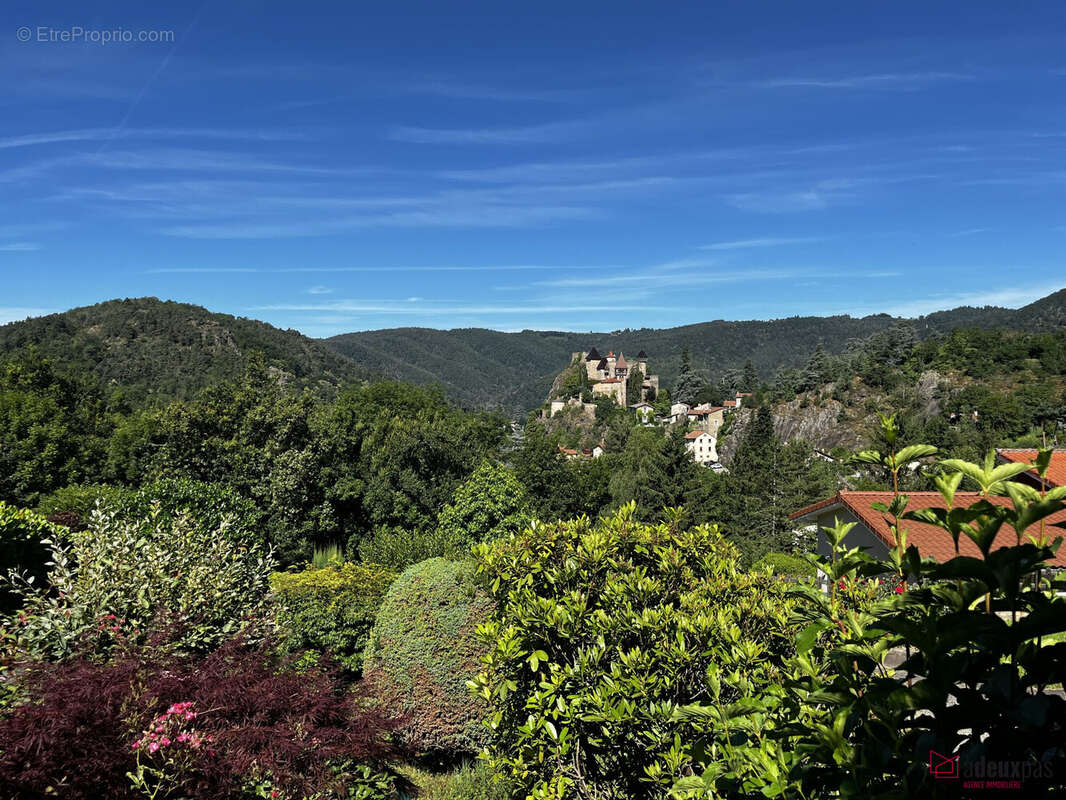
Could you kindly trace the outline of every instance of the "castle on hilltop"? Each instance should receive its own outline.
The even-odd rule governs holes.
[[[583,363],[593,396],[608,396],[623,408],[627,407],[627,382],[631,374],[638,372],[642,375],[641,394],[640,401],[644,402],[654,398],[659,389],[659,375],[649,375],[647,354],[641,349],[633,362],[629,362],[621,352],[616,357],[613,351],[602,357],[594,346],[590,351],[571,353],[571,363]],[[552,402],[551,415],[566,405],[565,401],[558,400]]]

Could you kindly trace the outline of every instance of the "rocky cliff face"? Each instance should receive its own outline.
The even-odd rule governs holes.
[[[809,404],[804,407],[800,399],[773,406],[774,429],[777,436],[784,442],[806,440],[817,450],[828,452],[839,445],[855,451],[868,441],[868,429],[874,419],[842,414],[845,410],[843,403],[830,399],[824,400],[819,404]],[[730,431],[718,444],[718,452],[722,463],[728,466],[744,436],[753,414],[752,409],[740,409]]]
[[[800,398],[773,406],[774,432],[783,441],[807,440],[816,450],[828,452],[839,445],[855,451],[867,445],[878,421],[877,415],[868,408],[887,408],[887,401],[884,395],[856,384],[851,387],[851,401],[847,406],[829,397],[834,387],[830,385],[822,388],[820,398],[816,397],[805,402]],[[917,395],[923,414],[927,419],[940,414],[938,396],[945,386],[946,378],[934,370],[922,374],[912,389]],[[740,409],[728,434],[718,442],[718,451],[722,463],[728,466],[738,447],[753,413],[752,409]]]

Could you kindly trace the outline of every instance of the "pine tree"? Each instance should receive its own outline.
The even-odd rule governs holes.
[[[742,376],[738,390],[744,392],[754,392],[757,390],[759,381],[757,372],[751,360],[747,359],[743,368]]]
[[[627,405],[632,405],[641,402],[642,396],[642,387],[644,380],[644,376],[640,369],[633,369],[627,377],[626,394]]]
[[[802,387],[803,391],[814,389],[826,382],[829,376],[829,359],[820,342],[808,361],[803,372]]]
[[[696,403],[699,394],[703,386],[703,380],[692,371],[689,352],[687,346],[682,353],[682,360],[678,378],[674,393],[674,401],[692,405]]]

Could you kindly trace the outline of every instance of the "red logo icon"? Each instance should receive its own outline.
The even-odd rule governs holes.
[[[959,778],[959,755],[950,756],[944,755],[930,749],[930,772],[933,777],[937,779],[955,779]]]

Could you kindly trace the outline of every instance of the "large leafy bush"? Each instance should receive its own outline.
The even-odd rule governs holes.
[[[806,797],[923,798],[954,796],[966,779],[1014,780],[1026,796],[1047,796],[1066,787],[1066,702],[1060,688],[1066,672],[1066,599],[1049,590],[1044,567],[1060,544],[1046,518],[1063,509],[1066,487],[1041,492],[1010,480],[1023,471],[1046,472],[1051,451],[1043,451],[1033,465],[996,464],[992,453],[982,465],[951,459],[941,462],[935,481],[945,508],[914,508],[906,495],[895,491],[892,501],[880,506],[896,542],[889,558],[882,561],[844,543],[853,523],[839,523],[826,530],[832,553],[817,563],[828,579],[827,593],[802,582],[796,589],[796,620],[803,626],[782,692],[746,706],[733,705],[729,719],[707,704],[681,709],[680,717],[699,722],[702,740],[729,722],[738,734],[722,747],[698,753],[697,777],[683,779],[675,787],[678,798],[787,794]],[[901,468],[936,451],[921,444],[896,450],[898,431],[892,418],[884,418],[882,432],[887,452],[864,451],[858,460],[886,468],[895,487]],[[916,548],[907,544],[907,525],[911,520],[935,526],[954,544],[956,556],[942,563],[922,559]],[[983,496],[976,502],[956,504],[956,492],[965,477]],[[931,760],[954,762],[954,779],[940,779],[930,771]],[[957,555],[964,536],[976,544],[981,557]],[[868,592],[861,603],[850,588],[861,584],[890,590]],[[991,500],[1006,493],[1010,504]]]
[[[75,485],[62,488],[42,498],[37,509],[40,513],[53,517],[73,515],[80,524],[72,527],[84,527],[98,505],[123,519],[140,520],[154,513],[167,524],[181,513],[190,516],[195,525],[210,529],[225,527],[226,535],[238,542],[262,544],[265,540],[262,530],[263,514],[254,503],[242,496],[232,488],[220,483],[208,483],[182,478],[164,478],[135,489],[104,485]]]
[[[479,628],[479,636],[489,652],[472,688],[491,706],[491,725],[496,733],[489,750],[490,763],[531,798],[609,797],[613,798],[662,797],[689,766],[694,755],[728,733],[716,732],[696,746],[692,724],[676,718],[676,706],[708,696],[708,678],[719,684],[722,702],[731,703],[771,688],[792,645],[782,584],[765,573],[742,572],[737,551],[712,525],[683,529],[674,510],[661,525],[640,524],[630,503],[609,519],[538,524],[502,542],[480,546],[480,570],[490,583],[498,614]]]
[[[298,572],[274,573],[269,582],[278,608],[277,617],[283,647],[288,651],[306,650],[330,653],[349,670],[357,672],[362,668],[363,655],[382,597],[396,576],[390,570],[376,565],[346,563]]]
[[[49,541],[51,565],[47,589],[16,575],[8,582],[21,601],[22,609],[7,623],[16,650],[47,658],[66,658],[82,646],[107,650],[118,639],[143,640],[151,629],[175,628],[179,648],[197,651],[210,650],[240,630],[249,619],[263,617],[273,558],[261,549],[236,542],[227,534],[228,522],[209,527],[195,524],[188,515],[169,516],[157,509],[141,520],[123,519],[115,512],[93,512],[88,530],[70,533],[69,543]]]
[[[293,664],[275,659],[273,647],[234,639],[206,657],[176,656],[167,648],[120,649],[110,661],[80,656],[61,663],[40,662],[26,665],[20,679],[32,698],[0,719],[0,781],[7,796],[121,800],[143,796],[211,799],[346,797],[375,800],[398,797],[396,783],[385,771],[398,752],[386,739],[392,725],[358,695],[352,693],[326,669],[293,669]]]
[[[434,557],[409,568],[397,578],[382,601],[367,653],[365,679],[396,712],[404,716],[400,731],[409,746],[427,756],[446,760],[478,751],[488,734],[482,724],[487,708],[466,689],[466,682],[475,675],[485,649],[475,634],[477,626],[486,620],[492,608],[492,600],[475,583],[473,565]]]

